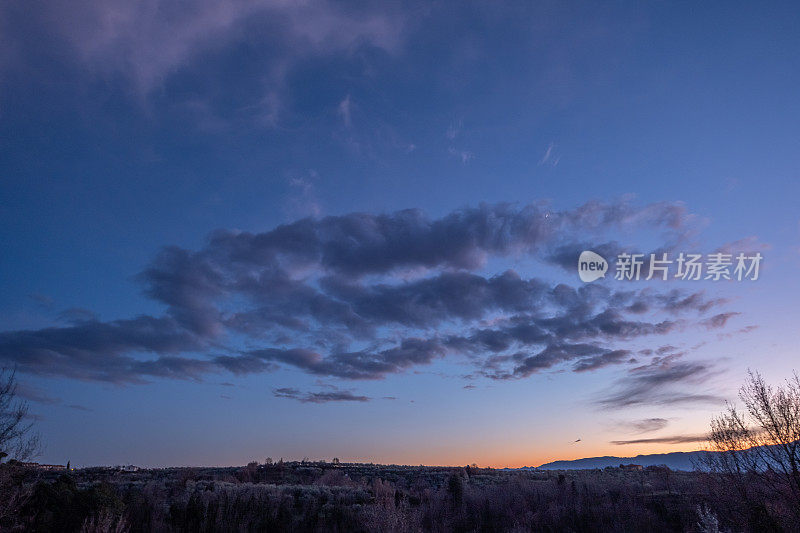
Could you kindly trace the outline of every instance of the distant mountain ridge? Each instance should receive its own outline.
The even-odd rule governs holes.
[[[703,455],[710,452],[698,451],[691,452],[677,452],[658,454],[639,455],[632,457],[625,457],[609,456],[585,458],[573,460],[562,460],[546,463],[538,467],[539,469],[554,470],[593,469],[601,469],[609,466],[616,467],[622,464],[636,464],[645,466],[665,465],[673,470],[680,470],[691,471],[696,469],[694,465]]]

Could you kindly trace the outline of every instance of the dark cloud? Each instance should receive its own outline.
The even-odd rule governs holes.
[[[0,333],[0,361],[14,365],[22,372],[46,375],[60,375],[82,379],[121,382],[140,382],[143,375],[181,378],[196,377],[209,370],[210,363],[200,360],[165,355],[154,360],[140,361],[129,355],[134,352],[158,354],[168,354],[200,349],[205,346],[196,336],[182,328],[173,319],[142,316],[134,319],[105,322],[85,322],[68,327],[13,331]]]
[[[619,364],[625,362],[636,361],[631,359],[631,352],[627,350],[614,350],[603,353],[603,354],[581,359],[573,366],[573,370],[577,372],[591,371],[611,365]]]
[[[756,330],[759,327],[756,325],[750,325],[735,329],[737,330],[721,333],[717,333],[717,338],[722,339],[730,338],[736,335],[746,334]]]
[[[663,309],[672,312],[678,312],[688,310],[692,310],[700,312],[705,312],[716,306],[722,305],[728,302],[726,299],[720,298],[706,299],[703,291],[687,294],[676,289],[664,294],[656,295],[655,298],[661,305]]]
[[[680,444],[706,442],[708,439],[707,435],[677,435],[673,436],[651,438],[627,440],[621,440],[611,441],[611,444],[619,445],[640,444]]]
[[[238,375],[243,375],[255,373],[261,373],[277,369],[276,365],[255,354],[246,354],[236,356],[222,355],[214,358],[213,362],[231,373]]]
[[[369,397],[354,394],[348,391],[305,392],[304,393],[294,388],[278,388],[273,390],[273,395],[276,397],[296,400],[305,403],[321,403],[347,401],[364,402],[370,401]]]
[[[594,356],[599,355],[603,349],[593,344],[578,344],[552,343],[536,354],[521,358],[521,354],[516,354],[514,358],[517,363],[513,370],[513,377],[526,377],[538,371],[546,369],[563,362],[578,357]]]
[[[702,314],[725,301],[675,289],[660,293],[652,288],[613,290],[602,283],[573,286],[524,277],[510,268],[494,275],[483,272],[490,259],[516,256],[547,262],[560,262],[580,236],[601,235],[604,231],[648,227],[670,242],[678,242],[692,219],[681,204],[662,203],[639,207],[623,202],[611,204],[589,203],[573,210],[554,211],[544,204],[521,206],[498,204],[458,210],[437,219],[416,209],[378,215],[361,213],[301,220],[261,233],[216,231],[198,251],[166,246],[138,277],[146,296],[165,306],[165,314],[102,322],[83,309],[63,314],[68,326],[0,333],[0,363],[16,365],[21,372],[121,383],[139,383],[155,377],[198,380],[210,373],[252,374],[290,367],[315,375],[351,379],[377,379],[452,355],[461,356],[475,366],[477,374],[497,379],[516,379],[563,364],[580,373],[637,361],[622,343],[636,338],[677,332],[696,324],[709,328],[723,328],[734,312],[703,318]],[[676,315],[691,310],[702,316],[694,321]]]
[[[542,281],[534,279],[524,280],[515,271],[507,271],[499,275],[487,278],[464,272],[446,272],[434,277],[397,285],[380,284],[371,286],[365,286],[331,278],[323,279],[323,285],[331,295],[347,303],[352,310],[360,316],[378,323],[395,323],[403,325],[426,328],[435,326],[448,319],[475,320],[489,312],[497,310],[513,312],[524,311],[534,306],[546,296],[548,288]]]
[[[398,346],[379,351],[364,351],[335,353],[325,356],[313,351],[297,349],[288,350],[270,349],[257,350],[246,354],[242,357],[278,362],[305,370],[313,374],[354,379],[379,379],[387,374],[396,373],[412,366],[427,364],[436,358],[445,355],[447,349],[437,341],[411,338],[403,340]]]
[[[567,271],[574,271],[578,262],[578,258],[583,251],[590,250],[598,254],[609,262],[625,250],[618,242],[594,243],[586,241],[560,244],[549,251],[545,257],[546,261],[558,266]]]
[[[725,326],[729,320],[733,317],[742,314],[737,312],[729,312],[725,313],[721,313],[714,316],[699,322],[708,329],[719,329]]]
[[[540,320],[539,325],[546,325],[557,335],[562,338],[611,337],[622,339],[627,339],[638,336],[658,334],[663,335],[679,328],[680,324],[676,321],[666,320],[656,323],[628,320],[620,310],[609,308],[587,319],[577,320],[575,316],[565,315],[556,318]]]
[[[167,305],[171,316],[180,324],[195,333],[202,335],[213,335],[221,330],[221,315],[214,305],[214,300],[222,295],[224,288],[224,273],[210,261],[200,259],[198,255],[176,247],[166,247],[161,251],[152,265],[140,274],[139,278],[145,282],[147,295]]]
[[[228,325],[258,327],[270,324],[278,317],[309,318],[354,329],[368,329],[370,321],[420,326],[445,317],[476,318],[492,308],[510,309],[529,305],[543,288],[536,282],[522,280],[512,273],[490,278],[447,273],[407,285],[377,285],[366,287],[356,281],[364,275],[384,275],[406,270],[457,269],[469,271],[483,266],[490,256],[543,254],[567,235],[593,226],[608,229],[646,222],[679,234],[688,216],[683,206],[675,204],[655,204],[639,208],[624,203],[612,204],[590,203],[574,210],[557,212],[535,204],[522,207],[500,204],[461,209],[438,219],[431,219],[418,209],[379,215],[359,213],[319,219],[305,219],[261,233],[219,231],[211,235],[207,246],[196,253],[168,246],[141,276],[149,296],[167,305],[172,318],[199,334],[212,334],[224,326],[217,300],[239,294],[256,305],[248,311],[234,315]],[[318,274],[322,290],[306,282],[309,274]]]

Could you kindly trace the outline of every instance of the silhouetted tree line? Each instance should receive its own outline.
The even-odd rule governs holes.
[[[482,469],[474,465],[463,468],[417,467],[329,462],[252,462],[242,468],[173,468],[126,472],[115,469],[91,468],[61,473],[35,470],[14,462],[0,464],[0,516],[0,531],[175,531],[182,532],[243,531],[375,532],[640,531],[736,532],[741,531],[800,531],[800,506],[798,416],[800,412],[800,381],[796,378],[784,387],[769,388],[756,373],[742,390],[744,412],[731,407],[712,422],[711,447],[703,472],[682,472],[656,466],[640,470],[622,469],[555,471]]]
[[[13,484],[5,488],[27,492],[24,503],[16,515],[3,517],[0,527],[5,531],[314,531],[323,532],[498,531],[715,531],[714,524],[726,531],[754,530],[738,514],[725,514],[728,501],[718,500],[706,473],[669,472],[662,468],[649,468],[636,473],[618,469],[540,472],[461,468],[408,467],[354,464],[334,465],[286,463],[235,468],[210,468],[143,470],[133,473],[97,468],[64,473],[38,472],[9,464],[1,467],[16,472]],[[773,523],[773,530],[780,530],[780,522]]]

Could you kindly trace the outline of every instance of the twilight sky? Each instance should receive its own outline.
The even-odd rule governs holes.
[[[83,465],[132,463],[145,466],[243,464],[251,460],[317,458],[419,464],[536,465],[550,460],[696,449],[711,416],[732,398],[750,367],[774,382],[789,376],[796,365],[800,254],[800,68],[800,10],[793,3],[672,5],[493,2],[411,2],[392,7],[364,2],[216,1],[10,1],[0,9],[0,366],[15,367],[46,447],[41,461]],[[759,280],[657,280],[580,282],[576,260],[582,250],[594,250],[613,262],[618,253],[762,253]]]

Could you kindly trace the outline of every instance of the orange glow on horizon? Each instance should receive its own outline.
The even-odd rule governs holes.
[[[566,445],[562,451],[551,451],[535,453],[516,452],[512,454],[501,451],[494,453],[483,453],[470,456],[464,453],[434,454],[423,457],[419,455],[392,459],[388,457],[358,457],[343,459],[344,462],[391,464],[455,467],[475,464],[483,468],[508,468],[537,467],[543,464],[563,460],[567,461],[587,458],[608,456],[621,457],[634,457],[640,455],[663,454],[667,453],[700,451],[702,446],[689,447],[677,445],[661,444],[647,444],[635,447],[621,445],[605,444],[607,445],[581,447],[577,445],[573,447]]]

